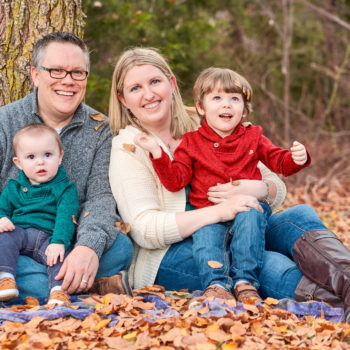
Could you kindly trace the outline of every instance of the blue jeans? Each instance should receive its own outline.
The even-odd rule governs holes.
[[[265,238],[266,249],[263,258],[263,264],[259,276],[259,284],[260,282],[259,294],[264,298],[269,296],[277,299],[286,298],[294,298],[294,292],[302,277],[301,273],[293,260],[293,255],[292,248],[295,242],[304,232],[315,229],[324,229],[325,227],[318,217],[315,211],[310,207],[306,205],[298,205],[281,212],[271,215],[267,223]],[[190,237],[182,241],[172,245],[162,260],[155,283],[163,286],[168,290],[188,289],[190,291],[202,289],[201,278],[193,257],[192,249],[193,239]]]
[[[198,230],[192,235],[193,243],[193,255],[197,265],[202,281],[202,290],[213,284],[218,284],[227,289],[230,290],[238,280],[247,280],[257,288],[259,287],[258,275],[263,264],[263,259],[265,247],[265,234],[268,218],[271,214],[271,208],[265,203],[260,203],[264,210],[264,214],[255,209],[245,212],[239,213],[233,221],[215,224],[206,226]],[[211,267],[207,261],[213,261],[221,263],[221,267]]]
[[[20,255],[17,264],[17,274],[16,281],[20,293],[18,298],[23,298],[27,296],[42,297],[48,297],[49,293],[48,284],[48,278],[45,267],[27,256]],[[119,233],[114,243],[101,257],[99,264],[99,268],[97,272],[96,278],[111,276],[122,270],[129,270],[133,256],[133,246],[130,239],[126,235]]]
[[[58,260],[56,264],[52,266],[47,266],[47,258],[45,254],[46,248],[48,247],[50,235],[47,233],[35,228],[24,228],[16,226],[13,231],[5,232],[1,233],[0,238],[0,271],[8,272],[16,276],[16,267],[19,255],[20,254],[32,258],[37,262],[45,266],[49,282],[49,289],[61,285],[63,281],[56,281],[55,278],[59,271],[63,263]],[[70,250],[66,250],[64,258],[66,257]]]

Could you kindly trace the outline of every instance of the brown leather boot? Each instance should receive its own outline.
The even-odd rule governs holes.
[[[295,243],[293,247],[293,257],[303,275],[307,277],[318,285],[319,287],[324,288],[332,293],[343,301],[345,311],[350,305],[350,252],[334,233],[326,229],[306,231]]]
[[[333,294],[329,291],[321,287],[317,284],[309,279],[307,277],[303,276],[298,285],[295,291],[295,300],[299,302],[315,300],[313,301],[321,301],[327,303],[333,307],[337,307],[344,308],[344,303],[342,299]]]
[[[94,294],[103,295],[110,293],[119,294],[127,294],[132,296],[132,291],[129,285],[128,279],[128,275],[126,271],[120,271],[120,272],[112,276],[99,278],[95,280],[92,286],[89,290],[88,293]]]

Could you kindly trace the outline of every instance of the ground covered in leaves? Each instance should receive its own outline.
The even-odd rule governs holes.
[[[231,349],[346,349],[350,348],[350,325],[328,321],[322,311],[319,317],[308,316],[299,318],[294,314],[275,307],[277,300],[267,298],[261,308],[250,305],[236,305],[234,301],[218,301],[208,300],[202,304],[188,307],[189,294],[184,291],[166,293],[159,287],[156,286],[134,291],[134,298],[111,294],[101,297],[88,297],[83,299],[86,311],[83,317],[74,315],[79,309],[79,303],[73,304],[70,316],[49,319],[39,316],[32,317],[29,322],[4,321],[0,327],[0,345],[2,349],[159,349],[167,350],[178,349],[200,350]],[[350,199],[346,195],[350,193],[350,186],[345,185],[332,192],[324,187],[308,192],[303,188],[297,188],[291,191],[285,207],[299,203],[308,203],[313,205],[327,226],[340,236],[343,241],[350,247],[350,240],[348,236]],[[42,309],[35,299],[28,299],[25,306],[12,306],[9,310],[1,309],[0,313],[14,311],[19,313],[34,314]],[[162,308],[162,302],[167,308]],[[55,311],[50,308],[47,312]]]

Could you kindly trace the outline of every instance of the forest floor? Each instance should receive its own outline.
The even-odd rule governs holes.
[[[2,349],[158,349],[166,350],[179,349],[201,350],[230,349],[350,349],[350,325],[330,320],[333,310],[337,316],[340,309],[330,308],[326,304],[309,302],[308,306],[317,306],[319,311],[318,317],[293,313],[281,308],[275,308],[277,300],[268,298],[260,307],[250,304],[240,305],[230,302],[209,299],[198,307],[189,307],[189,294],[185,291],[165,292],[159,287],[156,286],[134,291],[134,297],[109,294],[102,297],[89,297],[82,303],[73,303],[71,307],[62,309],[61,313],[55,309],[39,306],[34,298],[27,300],[27,305],[15,305],[8,309],[0,309],[0,316],[7,312],[30,317],[25,322],[18,317],[10,321],[4,321],[0,327],[0,345]],[[350,184],[330,188],[323,186],[287,188],[289,193],[284,208],[301,203],[311,204],[329,228],[337,234],[350,249],[349,229],[350,223],[349,209],[350,205]],[[45,312],[52,316],[45,318]],[[82,308],[85,314],[78,313]],[[54,312],[58,313],[52,317]]]

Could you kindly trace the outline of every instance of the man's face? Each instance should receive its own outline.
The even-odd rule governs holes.
[[[50,73],[39,67],[31,67],[31,73],[34,84],[38,89],[38,109],[45,122],[50,125],[57,128],[68,124],[77,108],[83,99],[86,91],[86,79],[82,81],[73,80],[69,73],[64,79],[55,79],[50,77]],[[73,44],[67,43],[52,42],[46,47],[43,59],[40,65],[47,68],[58,68],[70,71],[75,70],[86,71],[87,67],[83,51],[77,46]]]

